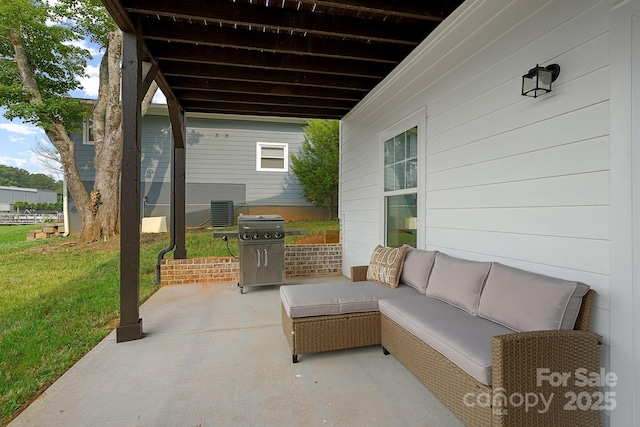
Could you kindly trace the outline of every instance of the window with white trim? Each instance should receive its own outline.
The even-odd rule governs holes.
[[[274,143],[258,142],[256,146],[256,171],[269,171],[284,172],[288,171],[288,144],[284,143]]]
[[[385,192],[408,189],[417,187],[417,127],[414,127],[389,139],[384,142],[384,185]]]
[[[83,120],[83,144],[88,145],[94,145],[95,143],[93,129],[93,120],[90,118]]]
[[[418,126],[411,128],[388,139],[383,142],[384,170],[385,231],[385,241],[388,246],[396,247],[406,244],[417,248],[417,235],[418,223],[417,219],[418,157]]]

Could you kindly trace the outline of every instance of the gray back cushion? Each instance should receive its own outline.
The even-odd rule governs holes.
[[[405,256],[400,282],[412,287],[420,292],[424,294],[427,287],[428,279],[432,269],[437,251],[427,251],[411,248],[410,248]]]
[[[478,310],[478,315],[518,331],[573,329],[582,303],[582,297],[588,292],[588,286],[578,282],[564,280],[518,269],[497,263],[494,263],[483,291]]]
[[[491,267],[491,262],[478,262],[451,257],[442,253],[438,252],[435,261],[433,269],[427,286],[426,295],[433,297],[462,309],[473,315],[477,314],[478,306],[483,286]]]

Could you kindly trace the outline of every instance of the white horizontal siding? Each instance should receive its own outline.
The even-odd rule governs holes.
[[[434,173],[427,173],[427,191],[492,184],[567,175],[605,171],[609,169],[609,138],[606,136],[580,142],[522,154]]]
[[[512,207],[545,206],[607,206],[609,202],[609,171],[575,174],[520,181],[441,190],[429,191],[428,202],[429,209],[453,208]],[[588,188],[590,191],[576,191],[577,188]]]
[[[427,211],[427,223],[431,227],[436,227],[444,229],[469,230],[503,233],[508,233],[588,239],[607,240],[609,236],[609,223],[608,206],[593,207],[588,205],[578,207],[570,207],[500,208],[431,209]]]
[[[359,229],[364,224],[377,224],[379,220],[378,212],[377,209],[370,209],[368,206],[372,204],[377,204],[378,198],[368,198],[366,199],[359,199],[345,202],[347,204],[343,215],[349,215],[350,221],[341,228],[348,230]],[[377,230],[370,230],[372,234],[378,235]]]
[[[608,102],[604,101],[567,113],[556,116],[544,121],[540,121],[493,135],[489,138],[479,139],[465,145],[439,152],[429,154],[427,162],[427,170],[434,172],[455,168],[464,165],[502,158],[524,153],[536,151],[600,136],[608,135],[608,127],[609,107]],[[429,137],[429,147],[433,141]],[[558,128],[562,128],[563,132],[558,132]]]
[[[498,109],[474,120],[461,123],[456,127],[435,135],[431,131],[438,119],[430,120],[428,128],[428,155],[434,154],[499,135],[520,128],[547,121],[577,110],[583,110],[587,107],[608,100],[608,86],[600,83],[609,79],[607,68],[601,68],[565,84],[539,100],[523,97],[516,103],[502,109]],[[519,86],[514,84],[513,91],[519,92]],[[546,126],[553,126],[552,122]]]
[[[517,233],[501,233],[472,230],[462,230],[428,227],[427,232],[428,246],[433,249],[440,249],[444,252],[454,249],[507,259],[532,262],[538,264],[564,268],[599,274],[608,274],[609,258],[602,255],[608,253],[608,241],[599,240],[533,235]]]
[[[443,77],[440,83],[452,81],[454,86],[448,89],[438,86],[430,112],[430,118],[439,120],[431,125],[435,134],[459,125],[461,121],[469,121],[505,107],[525,100],[520,94],[521,75],[538,63],[559,62],[562,68],[559,78],[554,84],[557,88],[583,74],[608,65],[607,56],[591,55],[595,51],[602,51],[608,47],[606,10],[607,5],[602,2],[591,8],[596,1],[572,0],[574,1],[553,2],[536,13],[536,19],[527,19],[473,57],[468,59],[465,64]],[[576,16],[576,8],[581,10]]]
[[[608,334],[609,286],[610,192],[609,183],[610,173],[608,31],[610,2],[594,0],[516,1],[506,2],[488,0],[466,2],[459,13],[423,43],[391,77],[387,79],[346,117],[342,126],[341,214],[344,240],[344,270],[357,263],[367,262],[374,245],[384,240],[380,233],[381,165],[379,145],[380,132],[422,108],[426,108],[426,185],[419,197],[425,198],[426,247],[469,259],[492,260],[544,274],[587,283],[599,293],[593,329],[604,335]],[[556,63],[563,68],[551,94],[535,99],[520,96],[521,75],[537,64]]]
[[[372,172],[369,168],[369,171],[356,171],[362,173],[359,175],[355,175],[355,177],[350,179],[349,174],[343,174],[342,191],[346,192],[351,191],[358,191],[364,188],[372,186],[378,186],[379,172],[374,170]]]

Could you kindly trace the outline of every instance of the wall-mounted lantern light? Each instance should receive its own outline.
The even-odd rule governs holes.
[[[541,67],[537,65],[526,74],[522,76],[522,95],[536,98],[551,91],[552,82],[556,80],[560,72],[560,66],[557,64],[552,64],[545,67]]]

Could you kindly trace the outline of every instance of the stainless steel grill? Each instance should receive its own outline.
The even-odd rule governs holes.
[[[238,217],[239,259],[239,283],[240,293],[244,292],[244,286],[256,286],[284,284],[285,279],[284,256],[284,239],[285,235],[284,220],[280,215],[246,215]]]

